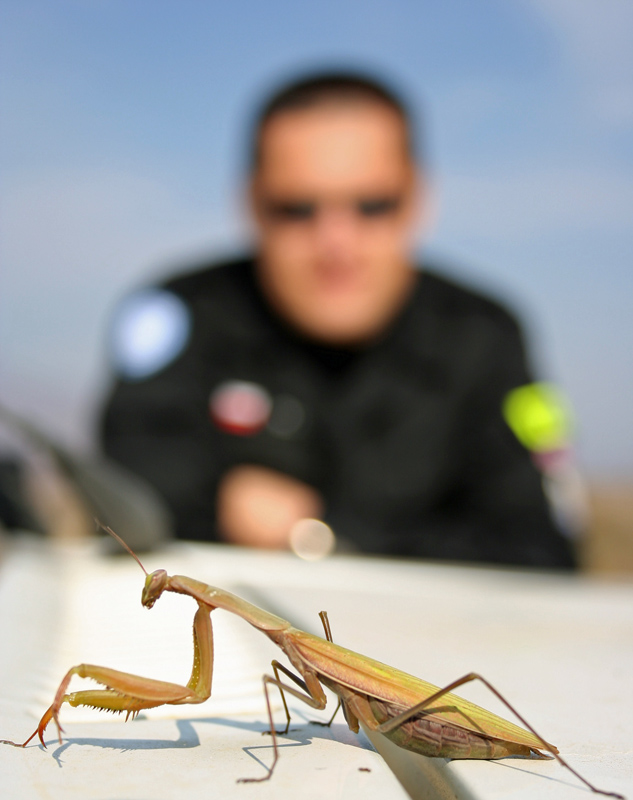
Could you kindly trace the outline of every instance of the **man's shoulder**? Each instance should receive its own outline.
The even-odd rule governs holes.
[[[491,324],[507,329],[517,330],[519,324],[513,311],[502,301],[483,291],[474,288],[442,273],[435,265],[422,268],[416,298],[416,303],[420,309],[452,324],[459,320],[486,320]]]
[[[202,262],[181,270],[160,281],[159,287],[179,296],[188,302],[200,297],[214,295],[247,286],[252,284],[253,258],[248,256],[227,260]]]
[[[435,267],[422,270],[416,291],[414,307],[403,330],[409,351],[425,359],[431,359],[447,368],[459,385],[470,386],[493,374],[502,375],[505,390],[529,382],[523,331],[513,312],[502,302],[483,292],[441,273]]]

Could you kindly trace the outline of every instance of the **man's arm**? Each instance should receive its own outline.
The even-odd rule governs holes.
[[[532,380],[519,328],[508,319],[501,329],[490,358],[488,370],[483,371],[476,391],[471,399],[472,414],[466,422],[463,433],[464,451],[462,496],[471,510],[481,544],[484,560],[512,564],[558,568],[573,568],[576,564],[576,553],[572,542],[559,525],[544,490],[543,475],[537,466],[537,458],[519,440],[504,417],[503,406],[510,392],[520,385],[529,385]]]

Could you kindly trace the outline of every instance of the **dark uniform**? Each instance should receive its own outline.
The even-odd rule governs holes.
[[[179,538],[215,540],[215,492],[221,476],[234,465],[254,464],[272,468],[314,486],[326,500],[326,519],[340,539],[365,552],[440,559],[553,567],[574,567],[572,547],[554,523],[534,461],[504,421],[501,404],[509,391],[532,381],[516,321],[499,305],[424,269],[404,310],[379,340],[355,349],[331,348],[304,339],[269,310],[257,287],[252,259],[218,266],[212,266],[169,280],[114,325],[119,334],[119,376],[103,417],[103,447],[109,456],[145,477],[162,492],[175,513]],[[137,339],[145,309],[162,300],[174,304],[165,325],[157,324],[138,354],[125,338],[126,325]]]

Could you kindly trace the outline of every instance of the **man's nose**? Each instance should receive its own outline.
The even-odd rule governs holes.
[[[354,208],[350,203],[333,203],[322,206],[315,220],[315,235],[318,245],[329,250],[332,249],[336,250],[348,247],[356,241],[359,233],[359,220]]]

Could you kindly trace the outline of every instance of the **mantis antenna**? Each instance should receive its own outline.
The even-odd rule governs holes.
[[[140,559],[133,551],[123,539],[108,526],[105,525],[95,518],[96,525],[110,535],[122,545],[137,562],[147,577],[148,574]]]

